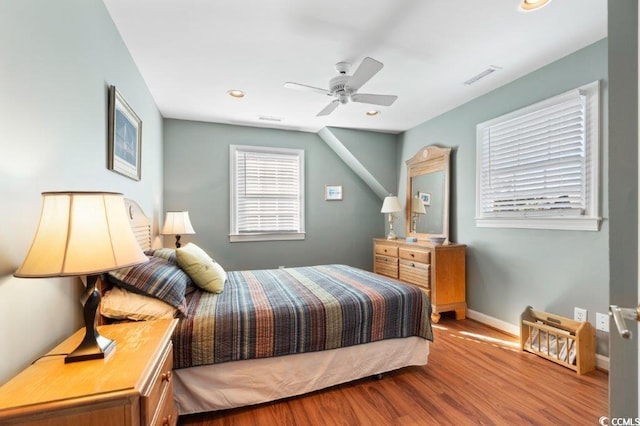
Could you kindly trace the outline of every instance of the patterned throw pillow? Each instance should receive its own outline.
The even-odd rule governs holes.
[[[177,264],[176,255],[176,250],[169,248],[159,248],[157,249],[153,249],[145,252],[146,255],[156,257],[162,258],[174,264]]]
[[[186,315],[186,302],[185,297],[187,286],[192,285],[190,277],[181,269],[176,265],[162,258],[153,256],[148,256],[149,262],[108,272],[109,279],[116,285],[131,291],[157,298],[174,307],[183,315]]]

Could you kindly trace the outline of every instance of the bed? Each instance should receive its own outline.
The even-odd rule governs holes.
[[[419,289],[367,271],[341,264],[247,271],[226,271],[208,256],[203,262],[213,262],[224,280],[217,282],[218,287],[203,287],[191,264],[184,264],[185,253],[203,251],[191,243],[180,249],[151,249],[149,221],[135,202],[126,200],[133,230],[149,259],[148,263],[109,274],[105,284],[102,314],[112,320],[139,320],[174,315],[181,318],[172,338],[174,349],[174,398],[180,415],[226,409],[267,402],[298,395],[405,367],[426,364],[432,337],[429,298]],[[114,293],[125,293],[127,297],[142,298],[143,302],[115,302]],[[150,314],[141,314],[154,304],[160,305]]]

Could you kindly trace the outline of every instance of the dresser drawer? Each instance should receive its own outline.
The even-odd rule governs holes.
[[[178,413],[173,400],[173,388],[172,381],[170,381],[168,386],[163,394],[155,418],[153,421],[153,426],[177,426]]]
[[[427,264],[430,263],[430,251],[423,251],[401,247],[399,250],[399,258],[423,263]]]
[[[376,243],[375,246],[375,253],[381,255],[385,255],[389,256],[398,257],[398,247],[396,246],[389,245]]]
[[[430,289],[430,265],[423,263],[411,261],[412,260],[401,259],[399,263],[399,280],[428,289]]]
[[[173,380],[172,366],[173,364],[173,356],[172,345],[169,344],[161,359],[159,368],[155,370],[154,374],[148,395],[143,395],[142,400],[142,412],[143,424],[147,425],[156,424],[162,424],[160,421],[162,417],[161,413],[165,411],[174,409],[172,380]],[[171,407],[161,406],[161,400],[166,406],[167,404]],[[170,398],[166,399],[168,394]],[[175,424],[175,418],[173,423],[169,424]]]
[[[398,278],[398,257],[393,257],[381,255],[376,255],[375,257],[374,272],[380,274],[385,275],[392,278]]]

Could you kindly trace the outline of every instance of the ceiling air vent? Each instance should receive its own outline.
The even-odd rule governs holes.
[[[470,85],[487,76],[500,69],[502,68],[495,66],[490,66],[490,67],[480,73],[476,75],[464,82],[465,85]]]
[[[265,116],[261,115],[260,117],[259,115],[259,120],[275,122],[279,122],[283,121],[283,119],[279,117],[269,116]]]

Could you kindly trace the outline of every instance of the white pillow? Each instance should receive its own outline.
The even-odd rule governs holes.
[[[176,314],[176,309],[170,305],[158,299],[127,291],[127,290],[115,286],[102,297],[100,308],[100,312],[103,316],[114,319],[143,320],[149,320],[165,318],[174,318]]]

